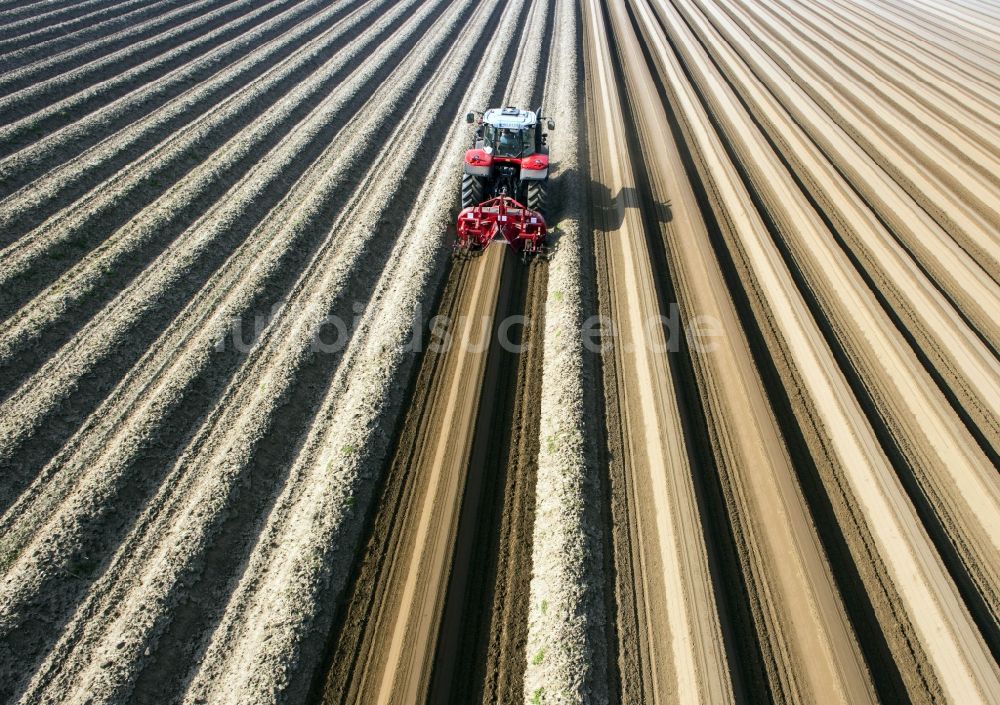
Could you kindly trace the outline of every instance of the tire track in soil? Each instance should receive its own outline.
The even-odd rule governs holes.
[[[396,603],[391,593],[398,579],[393,577],[419,544],[414,542],[413,528],[405,529],[421,509],[419,502],[433,486],[420,451],[434,437],[441,412],[440,399],[448,394],[455,356],[429,350],[424,355],[391,465],[382,488],[367,549],[356,576],[342,626],[338,625],[336,645],[317,703],[374,702],[379,687],[377,671],[370,677],[368,661],[379,660],[379,649],[369,642],[374,637],[366,632],[378,620],[393,621],[396,611],[380,615],[382,605]],[[479,340],[490,340],[483,376],[483,395],[477,409],[472,409],[477,434],[509,436],[511,430],[502,413],[484,413],[486,397],[492,397],[504,410],[513,405],[515,393],[516,356],[503,352],[496,343],[495,324],[501,312],[522,310],[527,274],[516,270],[520,264],[497,247],[483,256],[467,260],[453,260],[435,315],[446,315],[452,321],[490,311],[491,328],[476,324],[475,334]],[[471,438],[453,442],[464,447],[462,465],[469,468],[463,491],[459,523],[451,533],[457,542],[456,550],[469,552],[493,534],[493,526],[479,526],[476,521],[480,497],[488,505],[496,501],[495,496],[482,497],[484,483],[492,490],[503,489],[501,467],[508,455],[493,448],[493,474],[483,466],[472,472],[473,462],[483,460],[484,444]],[[463,699],[450,690],[451,682],[441,683],[442,674],[428,665],[429,686],[427,702],[451,702],[452,696],[469,703],[470,691],[462,692]],[[500,285],[487,305],[470,309],[469,302],[480,296],[484,274],[501,273]],[[456,556],[449,583],[465,583],[472,566],[459,564]],[[441,608],[441,629],[455,618],[447,604]],[[438,638],[438,650],[457,645],[442,633]],[[428,599],[444,602],[445,587]],[[497,266],[486,267],[485,256],[493,257]],[[476,556],[488,565],[490,556]],[[469,382],[479,384],[478,376]],[[469,421],[456,421],[464,427]],[[477,568],[489,568],[477,562]]]
[[[541,333],[544,329],[545,263],[539,260],[526,265],[507,253],[494,321],[524,315],[530,323],[510,342],[525,349],[519,354],[499,348],[495,329],[483,379],[483,394],[476,417],[467,477],[429,692],[429,703],[511,703],[522,697],[534,513],[535,470],[538,454],[539,391],[541,382]],[[550,190],[550,200],[558,196]]]
[[[428,696],[429,702],[463,705],[472,699],[485,705],[517,702],[523,695],[534,517],[535,487],[538,454],[545,301],[547,286],[547,262],[541,258],[518,264],[509,252],[501,272],[501,291],[493,324],[521,316],[527,321],[513,342],[521,351],[509,351],[496,344],[498,333],[493,331],[472,438],[465,492],[461,505],[451,572],[446,589]],[[509,86],[505,101],[519,104],[523,96],[531,110],[540,105],[544,109],[556,7],[535,2],[532,12],[546,11],[538,58],[521,53],[511,72],[514,81],[523,76],[520,61],[537,61],[530,91],[524,86]],[[548,222],[554,227],[560,220],[558,177],[558,153],[550,185]],[[514,280],[508,293],[504,293],[508,276]],[[537,24],[532,13],[527,20],[529,26]]]
[[[477,601],[493,594],[493,573],[484,580],[481,572],[502,561],[530,571],[533,483],[530,470],[537,454],[537,396],[523,382],[530,369],[525,358],[499,349],[494,328],[483,374],[482,395],[474,412],[476,435],[465,442],[468,468],[457,526],[451,576],[437,599],[442,602],[437,652],[423,662],[429,702],[468,702],[470,692],[481,692],[490,611]],[[383,575],[414,547],[405,529],[409,506],[428,491],[426,472],[419,470],[424,442],[435,437],[430,429],[440,421],[440,401],[446,397],[452,355],[427,352],[423,357],[390,468],[376,496],[380,498],[367,539],[368,546],[354,576],[350,594],[332,630],[326,665],[318,672],[313,691],[316,702],[368,702],[377,683],[370,683],[366,659],[378,658],[368,632],[377,618],[393,620],[393,613],[377,617],[368,611],[380,612],[381,596],[389,602],[392,579]],[[502,265],[482,270],[496,251],[472,260],[453,260],[435,315],[446,314],[452,322],[468,314],[469,301],[484,296],[480,288],[483,275],[501,278],[491,319],[493,327],[507,315],[528,315],[528,336],[540,355],[540,327],[534,310],[524,308],[529,299],[537,306],[544,297],[544,263],[536,262],[527,268],[507,257]],[[507,680],[505,693],[520,695],[519,677],[524,665],[523,636],[520,649],[510,647],[520,625],[515,621],[503,645],[504,655],[494,657],[493,669]],[[506,575],[510,589],[497,596],[496,605],[526,613],[527,573]],[[504,488],[517,488],[516,526],[509,523],[510,511],[504,512]],[[513,51],[507,50],[501,75],[520,76]],[[545,60],[538,61],[531,104],[540,99]],[[474,671],[454,666],[456,658],[467,656],[470,647],[479,667]],[[502,544],[511,551],[498,559],[488,546]],[[548,13],[543,36],[551,36],[552,14]],[[540,366],[530,372],[540,383]],[[517,25],[531,27],[524,14]],[[494,105],[501,95],[495,92],[489,103]],[[519,422],[512,426],[511,417],[517,412]],[[482,524],[483,515],[492,516],[492,520]],[[508,460],[522,461],[512,468]]]

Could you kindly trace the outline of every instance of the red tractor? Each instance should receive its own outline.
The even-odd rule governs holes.
[[[458,240],[456,247],[461,250],[484,249],[493,241],[501,239],[518,252],[534,253],[542,251],[547,230],[544,218],[545,214],[549,161],[546,134],[542,128],[541,108],[534,112],[511,107],[489,109],[482,114],[468,113],[466,122],[478,124],[472,147],[465,154],[461,194],[462,206],[456,225]],[[553,119],[547,118],[547,129],[554,129]]]

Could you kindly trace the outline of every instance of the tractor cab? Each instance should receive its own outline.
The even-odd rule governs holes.
[[[536,129],[538,121],[535,112],[514,108],[491,109],[484,113],[480,130],[477,131],[477,145],[495,158],[504,159],[518,159],[536,153],[543,153],[548,150],[539,142],[540,130]]]

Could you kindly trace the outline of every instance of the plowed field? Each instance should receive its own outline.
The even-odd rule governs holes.
[[[0,703],[455,703],[1000,703],[1000,7],[982,0],[89,0],[0,0]],[[511,104],[552,116],[547,254],[525,259],[497,244],[472,255],[452,254],[469,112]]]

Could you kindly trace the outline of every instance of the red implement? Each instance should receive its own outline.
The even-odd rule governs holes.
[[[547,231],[547,227],[541,215],[508,196],[500,196],[486,201],[476,206],[466,208],[460,212],[456,226],[458,240],[456,244],[457,249],[468,250],[474,247],[484,249],[495,240],[503,240],[517,252],[534,253],[541,251]]]

